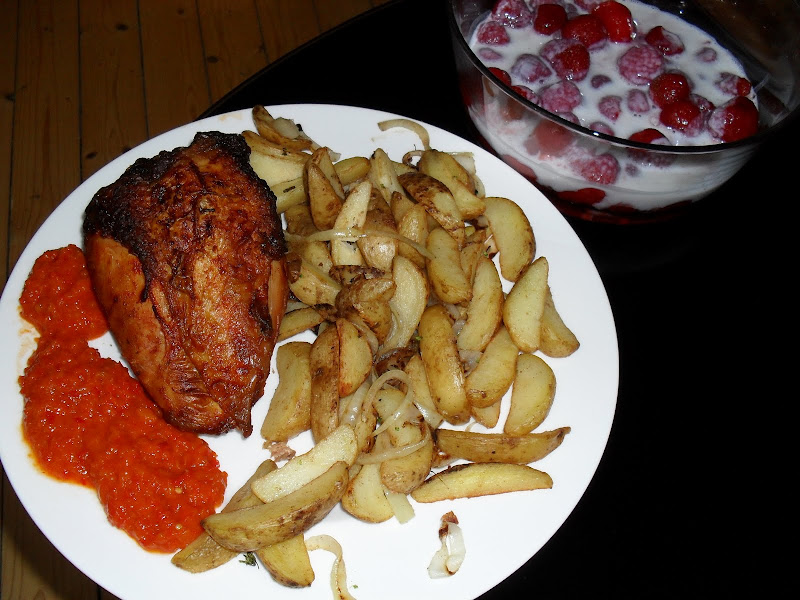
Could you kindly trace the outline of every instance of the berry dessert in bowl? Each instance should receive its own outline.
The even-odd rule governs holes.
[[[761,144],[796,116],[800,99],[797,83],[800,78],[800,7],[795,0],[767,0],[763,2],[598,0],[451,0],[451,30],[461,92],[470,117],[485,145],[539,187],[565,214],[588,220],[615,223],[647,222],[669,218],[719,188],[743,166]]]

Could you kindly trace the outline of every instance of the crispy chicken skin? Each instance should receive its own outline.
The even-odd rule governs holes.
[[[241,135],[208,132],[198,133],[190,145],[137,161],[114,183],[98,191],[85,211],[83,232],[86,257],[95,292],[124,358],[169,422],[187,431],[215,434],[238,428],[245,437],[252,433],[251,408],[262,395],[288,294],[284,236],[273,193],[249,166],[249,148]]]

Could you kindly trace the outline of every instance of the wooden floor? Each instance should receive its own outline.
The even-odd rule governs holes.
[[[249,76],[302,43],[387,0],[0,0],[0,271],[4,284],[20,253],[41,223],[71,190],[112,159],[150,137],[194,119],[212,103]],[[0,599],[83,600],[113,597],[82,575],[51,546],[26,515],[7,479],[3,476]]]

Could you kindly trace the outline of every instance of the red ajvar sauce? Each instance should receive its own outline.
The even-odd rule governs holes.
[[[221,471],[215,453],[196,435],[181,431],[165,422],[159,409],[122,364],[102,356],[86,342],[105,333],[108,325],[94,297],[82,251],[74,245],[44,253],[35,263],[20,297],[22,316],[37,328],[40,337],[19,384],[25,401],[22,430],[39,466],[52,477],[95,488],[111,523],[126,532],[148,551],[173,552],[182,548],[202,532],[201,520],[214,512],[223,499],[227,475]]]

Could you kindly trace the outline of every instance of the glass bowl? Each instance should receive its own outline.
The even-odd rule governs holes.
[[[800,6],[796,0],[696,0],[639,2],[673,14],[706,32],[738,60],[752,85],[751,94],[758,108],[758,132],[734,141],[701,145],[663,145],[626,139],[576,123],[574,115],[560,116],[541,107],[537,89],[531,99],[524,97],[474,53],[468,44],[478,26],[491,11],[498,0],[449,0],[451,33],[461,94],[467,111],[484,145],[539,187],[564,214],[586,220],[613,223],[638,223],[664,220],[684,212],[685,208],[715,191],[733,176],[763,143],[795,118],[800,102]],[[528,0],[525,6],[549,2],[575,9],[573,0]],[[629,45],[644,45],[644,31],[639,31]],[[577,0],[582,4],[598,0]],[[503,53],[502,44],[495,49]]]

